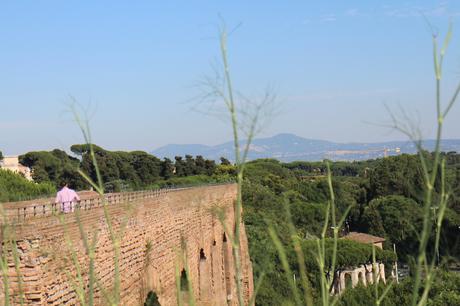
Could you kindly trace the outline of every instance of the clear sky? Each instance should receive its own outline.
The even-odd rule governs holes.
[[[405,138],[377,124],[389,122],[384,103],[397,109],[399,104],[419,119],[426,137],[432,137],[434,120],[434,80],[433,75],[431,33],[423,14],[441,34],[445,34],[450,18],[454,24],[453,40],[446,57],[445,76],[445,101],[460,78],[460,1],[370,1],[117,1],[0,1],[0,150],[7,154],[55,148],[68,149],[70,144],[81,143],[83,139],[66,106],[72,96],[91,110],[91,126],[95,143],[109,149],[130,150],[150,150],[169,143],[190,143],[217,144],[231,139],[229,125],[215,118],[191,111],[197,91],[196,83],[202,76],[212,72],[211,65],[219,56],[217,29],[222,15],[229,28],[240,25],[232,34],[229,42],[230,62],[236,87],[248,96],[255,97],[269,85],[275,89],[280,102],[280,111],[260,137],[289,132],[305,137],[343,142],[360,141],[373,142]],[[445,132],[446,138],[460,138],[460,105],[456,106],[448,119]]]

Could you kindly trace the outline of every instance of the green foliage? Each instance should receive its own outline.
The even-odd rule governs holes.
[[[167,180],[174,176],[174,170],[175,170],[173,162],[168,158],[164,158],[164,161],[162,162],[161,169],[161,174],[160,172],[161,177],[162,177]]]
[[[68,155],[63,151],[56,149],[50,152],[42,151],[30,152],[19,157],[20,163],[30,168],[31,168],[34,181],[39,183],[44,182],[52,183],[55,187],[59,187],[62,181],[68,182],[71,187],[77,189],[85,189],[87,185],[77,172],[79,164],[79,160]]]
[[[315,239],[320,236],[324,222],[329,193],[328,186],[321,163],[300,162],[285,164],[275,160],[265,159],[248,162],[243,187],[244,219],[249,241],[249,249],[256,280],[264,272],[265,276],[256,301],[258,305],[279,305],[290,299],[292,294],[289,289],[277,252],[268,234],[267,224],[271,224],[285,247],[292,271],[298,276],[299,271],[288,228],[285,205],[289,206],[298,237],[304,240],[303,244],[309,278],[313,287],[313,296],[317,295],[319,276],[315,257],[316,249]],[[348,206],[353,206],[342,233],[347,230],[364,232],[387,238],[386,251],[376,250],[377,259],[386,262],[391,262],[395,259],[392,249],[392,243],[396,243],[399,259],[405,262],[409,260],[409,256],[417,253],[423,211],[417,199],[423,189],[418,170],[408,169],[420,166],[416,156],[401,155],[389,158],[354,163],[340,162],[330,164],[337,176],[333,177],[333,189],[336,196],[337,218],[341,216]],[[455,260],[459,259],[460,213],[457,205],[459,193],[455,191],[460,181],[460,156],[450,152],[447,171],[449,184],[452,188],[452,198],[443,223],[440,255]],[[371,262],[372,255],[370,246],[339,240],[338,244],[337,265],[338,270],[344,266]],[[327,235],[331,237],[332,231],[328,230]],[[215,171],[221,171],[219,165]]]
[[[10,171],[0,169],[0,202],[4,202],[26,200],[33,198],[51,196],[56,192],[56,188],[51,184],[47,182],[37,184],[29,181],[19,174],[14,173]]]
[[[249,239],[249,248],[256,280],[262,273],[266,274],[256,301],[258,305],[280,305],[289,300],[292,294],[286,281],[277,252],[267,232],[267,223],[271,224],[280,238],[286,251],[293,272],[299,277],[299,269],[292,245],[288,227],[290,220],[287,219],[285,205],[289,206],[298,237],[304,239],[304,253],[315,296],[319,279],[316,257],[311,254],[317,251],[315,238],[320,236],[324,222],[329,192],[327,182],[324,177],[312,179],[305,179],[305,175],[299,175],[299,170],[283,164],[275,160],[264,159],[251,162],[247,164],[246,177],[243,187],[244,219]],[[338,179],[334,181],[334,190],[338,195],[338,216],[342,213],[349,204],[355,205],[359,200],[363,199],[361,181],[349,176],[349,179]],[[365,245],[360,249],[361,244],[341,240],[340,245],[343,249],[343,253],[338,253],[342,257],[340,264],[353,264],[357,265],[369,262],[372,255],[372,250],[369,246]],[[356,256],[347,256],[349,251],[355,252]],[[345,262],[348,258],[352,261]],[[392,256],[385,253],[388,257]]]
[[[231,163],[227,158],[223,157],[220,158],[221,164],[221,165],[226,166],[232,165],[231,164]]]
[[[372,245],[357,242],[345,239],[339,239],[337,247],[336,268],[338,270],[359,266],[359,265],[372,263],[373,260],[372,255]],[[392,264],[396,259],[396,255],[391,251],[375,248],[377,261],[387,264]],[[302,244],[306,258],[314,258],[317,251],[317,246],[316,241],[310,240],[306,240]],[[333,238],[326,239],[326,252],[327,256],[325,262],[327,267],[331,267],[332,259]]]
[[[418,233],[422,226],[422,206],[411,199],[396,195],[373,199],[365,209],[363,214],[362,221],[363,227],[368,233],[387,238],[389,243],[395,243],[399,254],[406,255],[415,254],[417,250]]]
[[[338,303],[339,306],[363,306],[374,305],[371,301],[375,301],[374,289],[375,285],[371,285],[366,287],[360,283],[357,287],[353,288],[349,288],[342,294]],[[410,305],[410,292],[401,292],[401,295],[395,295],[399,288],[394,288],[389,292],[380,305],[385,306],[394,306],[396,305],[401,306],[406,305]],[[380,293],[385,290],[385,284],[379,282],[378,288]]]
[[[424,188],[423,175],[423,171],[421,167],[420,160],[417,155],[411,155],[403,154],[403,155],[381,159],[378,160],[375,167],[370,172],[370,188],[372,192],[372,197],[377,198],[375,197],[390,195],[400,195],[417,200],[422,198]]]
[[[167,180],[161,181],[155,184],[150,186],[153,187],[161,188],[170,187],[176,187],[197,186],[206,184],[223,183],[229,182],[233,180],[233,178],[226,176],[219,176],[213,175],[215,176],[199,175],[191,175],[193,176],[179,177],[174,177]]]
[[[437,281],[433,283],[432,288],[429,294],[428,305],[438,306],[449,305],[460,305],[460,274],[455,272],[447,272],[439,270],[435,276],[437,277]]]
[[[366,175],[367,169],[374,161],[357,161],[351,162],[339,161],[337,162],[331,163],[331,172],[334,177],[339,176],[346,176],[351,177],[362,176]],[[325,176],[327,172],[326,165],[324,162],[311,162],[298,161],[284,164],[284,168],[285,167],[295,172],[300,176]]]
[[[427,306],[460,305],[460,274],[455,272],[446,272],[441,270],[437,270],[435,276],[437,281],[433,284],[428,297]],[[411,298],[413,286],[413,278],[407,278],[399,284],[394,284],[380,305],[385,306],[389,306],[398,305],[402,306],[411,305]],[[358,286],[355,288],[346,290],[340,298],[338,305],[343,306],[369,305],[369,301],[374,300],[374,285],[366,287]],[[384,289],[384,285],[380,283],[378,288],[381,293]],[[424,284],[422,282],[421,294]]]
[[[208,182],[220,182],[226,180],[235,175],[230,165],[228,169],[222,169],[215,175],[216,165],[214,161],[204,159],[201,155],[194,158],[187,154],[185,161],[180,157],[176,157],[175,165],[171,160],[166,158],[162,161],[156,157],[143,151],[124,152],[120,151],[108,151],[99,146],[93,145],[94,154],[106,192],[143,189],[152,186],[194,184]],[[60,150],[33,152],[20,156],[20,162],[32,169],[33,177],[36,182],[50,182],[57,187],[64,181],[68,182],[71,187],[78,190],[89,189],[89,184],[78,174],[78,168],[88,175],[92,180],[96,182],[97,176],[88,144],[76,144],[71,146],[70,150],[80,158],[78,159],[70,156]],[[166,183],[165,181],[179,177],[187,177],[189,176],[197,176],[197,178],[191,178],[189,182],[173,181]]]
[[[214,171],[214,173],[217,175],[230,176],[236,177],[237,171],[236,166],[223,164],[219,164],[221,165],[217,165]]]

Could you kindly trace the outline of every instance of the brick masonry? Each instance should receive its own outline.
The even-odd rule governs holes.
[[[236,185],[225,185],[183,189],[172,191],[106,195],[105,199],[114,230],[121,237],[119,263],[121,279],[120,295],[121,305],[142,305],[148,292],[153,291],[158,295],[161,305],[177,305],[177,296],[175,270],[182,271],[185,267],[181,254],[185,254],[194,295],[198,305],[237,305],[237,299],[233,257],[230,240],[224,228],[231,229],[234,225],[234,202],[236,198]],[[52,213],[50,200],[9,203],[4,205],[6,216],[16,224],[10,227],[17,243],[20,262],[19,268],[25,305],[79,305],[77,293],[72,283],[76,280],[76,265],[72,263],[72,250],[76,256],[83,280],[83,286],[88,286],[89,257],[86,253],[79,229],[79,223],[89,240],[97,234],[95,253],[95,273],[98,285],[95,291],[95,305],[109,304],[103,294],[110,296],[114,289],[114,251],[102,205],[104,201],[92,194],[86,194],[79,212],[57,216]],[[241,234],[241,250],[244,296],[246,304],[253,291],[252,267],[249,257],[246,233],[243,224]],[[8,259],[8,295],[13,305],[20,303],[19,280],[12,257],[11,249],[5,242],[1,250]],[[0,283],[0,303],[5,301],[5,284],[3,279]],[[225,228],[217,216],[219,210],[224,213]],[[187,298],[188,292],[180,291],[180,296]],[[9,236],[3,227],[2,235]]]

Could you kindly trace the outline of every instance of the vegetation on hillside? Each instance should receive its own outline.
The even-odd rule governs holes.
[[[302,237],[306,262],[314,290],[318,289],[318,269],[315,256],[316,248],[315,239],[320,237],[325,218],[328,198],[327,178],[323,174],[325,170],[320,163],[300,162],[284,164],[274,160],[257,160],[248,163],[243,190],[243,198],[245,205],[244,218],[249,239],[250,252],[256,278],[263,274],[267,275],[262,283],[257,300],[257,305],[278,305],[291,298],[292,294],[286,287],[283,269],[276,249],[267,231],[267,224],[273,225],[281,240],[285,244],[293,273],[299,275],[289,229],[289,220],[294,224],[298,236]],[[419,234],[422,228],[423,214],[422,203],[418,197],[419,177],[415,174],[420,166],[417,155],[402,155],[383,159],[352,163],[344,162],[331,163],[331,170],[337,174],[333,179],[333,188],[336,195],[338,219],[345,211],[348,206],[353,206],[341,234],[351,231],[365,232],[386,238],[385,248],[390,251],[394,242],[400,261],[411,262],[417,251]],[[455,191],[448,204],[446,218],[442,225],[440,255],[441,261],[460,260],[460,211],[458,203],[458,195]],[[358,265],[371,262],[370,247],[360,249],[351,243],[339,240],[337,258],[337,269],[346,266]],[[460,186],[460,154],[449,153],[447,170],[451,186]],[[391,252],[386,254],[385,262],[393,260]],[[287,218],[286,205],[291,212],[292,218]],[[328,230],[328,236],[332,236],[332,230]],[[430,239],[434,239],[434,231]]]
[[[0,202],[5,202],[27,200],[40,197],[45,197],[53,195],[56,191],[56,188],[51,184],[46,182],[37,184],[29,181],[19,174],[12,172],[8,170],[4,170],[0,169]]]
[[[460,305],[460,274],[458,273],[441,270],[437,270],[435,274],[436,280],[430,291],[426,304],[432,306],[448,306]],[[380,306],[411,305],[411,299],[414,282],[413,278],[406,278],[399,284],[393,285],[389,290],[386,296],[382,301]],[[337,305],[342,306],[366,306],[370,305],[369,301],[375,300],[375,290],[374,286],[365,287],[360,285],[355,288],[346,290]],[[386,288],[382,283],[378,287],[381,293]],[[424,283],[422,283],[421,292],[424,288]]]

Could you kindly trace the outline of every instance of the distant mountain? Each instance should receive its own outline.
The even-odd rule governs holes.
[[[416,153],[416,147],[411,141],[395,141],[375,143],[338,143],[327,141],[302,138],[293,134],[279,134],[272,137],[255,139],[251,145],[249,150],[248,157],[250,160],[262,158],[275,158],[284,162],[297,161],[316,161],[325,159],[338,160],[361,160],[372,159],[406,153],[411,154]],[[233,142],[228,142],[214,146],[209,146],[198,144],[172,144],[164,146],[153,151],[151,153],[160,158],[167,157],[173,160],[175,156],[183,156],[187,154],[195,156],[200,155],[208,159],[218,160],[223,156],[233,161]],[[460,139],[442,140],[442,150],[447,152],[452,151],[460,152]],[[428,150],[434,150],[435,140],[426,140],[423,147]],[[242,140],[241,145],[245,144]]]

